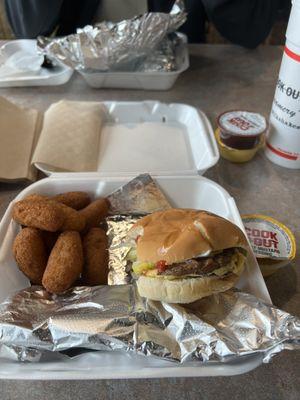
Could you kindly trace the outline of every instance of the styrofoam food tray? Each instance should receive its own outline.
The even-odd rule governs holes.
[[[261,355],[240,357],[227,363],[211,362],[202,364],[195,362],[186,363],[181,365],[167,361],[125,353],[103,352],[89,352],[70,359],[62,358],[59,362],[19,363],[1,360],[0,365],[0,378],[7,379],[100,379],[202,376],[233,375],[244,373],[256,367],[262,363]],[[155,177],[156,182],[170,201],[173,206],[204,209],[225,217],[244,229],[241,219],[233,198],[219,185],[203,177],[197,176],[181,177],[183,176],[163,177]],[[84,190],[88,192],[94,197],[107,195],[131,179],[127,177],[98,177],[79,173],[75,174],[56,174],[32,184],[24,190],[16,197],[15,202],[32,193],[52,195],[66,191]],[[29,285],[28,281],[18,269],[12,255],[12,244],[19,228],[15,222],[11,220],[12,202],[9,206],[0,224],[0,301],[4,300],[8,295]],[[271,302],[269,295],[254,255],[251,253],[247,260],[246,268],[237,286],[267,302]]]
[[[106,176],[135,176],[142,172],[148,172],[154,175],[193,175],[202,174],[209,168],[216,164],[219,158],[219,151],[211,125],[204,113],[189,105],[176,103],[167,104],[156,101],[126,102],[110,101],[112,102],[103,102],[108,111],[105,119],[100,138],[98,166],[96,173]],[[53,172],[46,166],[40,163],[35,163],[36,167],[48,175]],[[143,125],[139,125],[140,131],[135,130],[136,125],[142,123],[147,124],[152,123],[156,124],[155,129],[143,129]],[[124,130],[116,130],[112,128],[122,125]]]
[[[0,87],[15,87],[38,86],[43,86],[62,85],[68,81],[73,73],[72,69],[61,63],[52,69],[41,68],[38,72],[21,72],[16,75],[2,77],[0,73]],[[36,40],[26,39],[20,39],[7,42],[0,48],[0,63],[4,63],[11,55],[20,50],[28,51],[31,54],[36,52]]]
[[[96,88],[110,88],[133,89],[156,90],[168,90],[173,86],[179,75],[189,67],[189,59],[186,35],[177,32],[177,34],[182,40],[182,44],[177,48],[176,55],[176,61],[178,68],[177,70],[168,72],[137,72],[88,72],[78,71],[83,77],[85,79],[89,86]]]

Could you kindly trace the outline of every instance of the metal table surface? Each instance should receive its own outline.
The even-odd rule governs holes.
[[[255,50],[248,50],[232,45],[191,45],[190,50],[191,67],[178,80],[172,90],[166,92],[122,90],[97,90],[89,88],[81,77],[75,73],[66,85],[56,87],[20,88],[0,89],[0,94],[21,105],[45,110],[51,103],[63,98],[67,99],[99,101],[110,100],[159,100],[165,102],[182,102],[201,108],[215,125],[216,115],[225,110],[238,108],[258,111],[267,117],[270,110],[282,52],[280,47],[262,46]],[[127,399],[140,398],[144,400],[157,398],[172,399],[272,399],[300,399],[300,352],[284,351],[275,357],[270,364],[263,365],[251,372],[241,376],[209,378],[184,378],[137,380],[75,381],[0,381],[0,400],[23,398],[29,399],[81,399],[122,398]],[[290,170],[274,165],[265,158],[260,152],[251,162],[239,165],[221,159],[215,167],[208,171],[205,175],[222,185],[235,199],[241,213],[260,213],[272,216],[289,226],[296,236],[296,240],[299,246],[300,209],[299,205],[300,173],[296,170]],[[291,264],[266,280],[271,297],[275,305],[295,315],[300,315],[300,259],[299,252],[296,260]],[[2,183],[0,187],[0,212],[2,216],[8,204],[25,185]]]

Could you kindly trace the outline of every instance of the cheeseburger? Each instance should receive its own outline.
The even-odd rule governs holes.
[[[147,298],[172,303],[190,303],[196,300],[214,293],[225,291],[234,286],[243,270],[248,243],[243,233],[238,227],[222,217],[203,211],[188,209],[169,209],[165,211],[156,212],[140,219],[130,230],[128,234],[132,247],[128,254],[128,258],[132,263],[132,270],[137,279],[137,286],[140,295]]]

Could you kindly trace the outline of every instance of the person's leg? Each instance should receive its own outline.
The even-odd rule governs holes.
[[[188,15],[187,20],[182,26],[179,30],[187,34],[190,43],[194,43],[205,42],[205,28],[206,14],[201,0],[185,0],[185,4]]]
[[[162,12],[169,13],[174,3],[174,0],[148,0],[148,8],[150,12]]]
[[[185,0],[185,5],[187,13],[188,13],[187,20],[178,30],[186,34],[190,43],[197,42],[205,42],[205,29],[206,13],[201,0]],[[148,7],[149,11],[158,12],[170,12],[171,9],[174,3],[174,0],[148,0]]]
[[[61,10],[60,16],[59,27],[57,32],[57,36],[62,36],[70,34],[75,33],[77,28],[81,28],[87,25],[92,23],[95,14],[100,3],[100,0],[64,0]]]
[[[14,33],[17,38],[35,38],[39,35],[50,35],[53,31],[58,22],[61,8],[63,1],[64,0],[5,0],[5,8],[8,20]]]

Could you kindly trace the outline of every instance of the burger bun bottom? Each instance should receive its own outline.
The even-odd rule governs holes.
[[[184,304],[191,303],[202,298],[216,293],[223,292],[233,287],[240,277],[232,273],[221,279],[217,276],[213,276],[176,279],[172,280],[142,276],[141,275],[137,281],[137,285],[140,296],[153,300],[161,301],[169,303],[173,303]]]
[[[239,279],[243,271],[245,263],[245,257],[243,254],[239,253],[238,261],[237,259],[234,272],[231,272],[226,275],[221,277],[214,275],[176,279],[168,279],[152,277],[141,275],[137,281],[137,285],[140,296],[145,297],[149,299],[161,301],[169,303],[187,304],[216,293],[223,292],[233,287]]]

